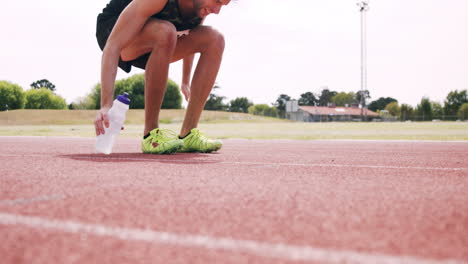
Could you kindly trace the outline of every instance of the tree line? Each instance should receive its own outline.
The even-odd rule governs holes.
[[[42,79],[32,83],[31,85],[31,89],[24,91],[22,87],[16,84],[6,81],[0,81],[0,111],[19,109],[68,109],[65,99],[55,93],[55,85],[54,85],[46,79]]]
[[[90,92],[82,97],[67,105],[65,99],[55,93],[55,85],[46,79],[42,79],[32,83],[29,90],[24,91],[22,87],[16,84],[5,81],[0,81],[0,111],[20,109],[69,109],[88,110],[100,108],[101,94],[101,83],[94,85]],[[145,79],[143,74],[137,74],[127,78],[115,81],[114,92],[115,95],[121,94],[126,91],[131,99],[130,109],[144,109],[145,104],[144,95]],[[228,104],[224,104],[224,97],[211,93],[205,105],[205,110],[214,110],[238,112],[248,112],[248,108],[254,104],[245,97],[235,98]],[[182,109],[182,98],[179,86],[169,78],[166,89],[162,105],[162,109]],[[273,114],[263,111],[255,111],[255,113],[265,113],[273,116]],[[216,85],[212,91],[216,91],[220,87]]]
[[[467,90],[459,90],[450,91],[444,101],[443,105],[435,101],[431,101],[429,97],[422,97],[421,102],[414,107],[408,104],[399,104],[397,99],[390,97],[381,97],[367,104],[366,102],[370,97],[369,91],[347,92],[340,92],[334,91],[324,88],[318,95],[311,92],[302,93],[297,101],[299,105],[306,106],[356,106],[364,102],[363,106],[370,110],[378,113],[385,119],[407,121],[405,120],[424,121],[428,121],[436,119],[445,120],[468,120],[468,97]],[[285,117],[286,108],[286,101],[295,100],[285,94],[281,94],[275,102],[278,112],[278,117]]]
[[[379,112],[384,118],[389,117],[394,120],[406,121],[407,120],[419,121],[442,120],[468,120],[468,97],[467,90],[455,90],[449,92],[444,101],[443,106],[441,103],[431,100],[427,97],[422,97],[421,101],[414,107],[408,104],[402,104],[400,105],[396,99],[389,97],[382,97],[377,100],[372,102],[369,105],[369,109]]]
[[[467,90],[456,91],[450,91],[443,104],[433,101],[426,97],[422,98],[419,104],[415,107],[408,104],[399,104],[397,99],[390,97],[381,97],[373,101],[366,103],[370,97],[369,91],[347,92],[334,91],[325,86],[318,94],[308,91],[302,94],[296,99],[286,94],[280,94],[276,100],[271,105],[265,104],[255,104],[246,97],[239,97],[225,103],[226,97],[219,95],[218,92],[221,87],[216,83],[205,105],[205,110],[240,112],[266,116],[284,118],[286,114],[286,101],[297,100],[300,106],[357,106],[364,102],[364,107],[381,114],[382,117],[397,120],[411,120],[424,121],[436,119],[449,120],[468,119],[468,99]],[[67,105],[65,99],[55,93],[55,85],[46,79],[33,82],[30,89],[25,91],[18,85],[5,81],[0,81],[0,111],[26,108],[26,109],[100,109],[101,84],[96,84],[88,94]],[[115,95],[127,92],[131,99],[130,109],[144,109],[144,93],[145,81],[144,74],[137,74],[130,77],[115,81]],[[163,109],[181,109],[183,104],[179,86],[169,78],[162,106]]]

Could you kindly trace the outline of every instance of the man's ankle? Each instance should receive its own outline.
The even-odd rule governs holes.
[[[149,129],[144,129],[144,134],[143,132],[144,137],[143,138],[145,139],[150,135],[151,131],[152,131],[158,127],[154,127],[153,129],[147,130]]]
[[[178,139],[183,139],[190,135],[191,132],[189,132],[184,136],[179,136],[181,135],[177,136],[180,138]]]

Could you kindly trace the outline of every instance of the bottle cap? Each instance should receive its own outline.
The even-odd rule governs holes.
[[[129,105],[130,103],[130,99],[128,97],[128,93],[124,92],[123,94],[118,96],[117,99],[119,101],[125,104]]]

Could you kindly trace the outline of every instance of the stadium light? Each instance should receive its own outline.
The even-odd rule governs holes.
[[[365,91],[367,88],[367,64],[366,62],[367,58],[366,35],[366,13],[369,9],[369,0],[361,0],[357,2],[361,16],[361,96],[360,100],[361,108],[361,120],[364,121],[364,115],[365,95]],[[367,115],[367,110],[366,113]]]

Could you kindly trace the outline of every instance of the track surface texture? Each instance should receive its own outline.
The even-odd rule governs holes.
[[[381,263],[468,263],[468,142],[354,141],[232,140],[225,140],[223,148],[218,153],[207,154],[141,155],[138,139],[118,139],[112,155],[93,154],[94,139],[85,138],[33,137],[0,137],[0,263],[362,263],[366,264]]]

